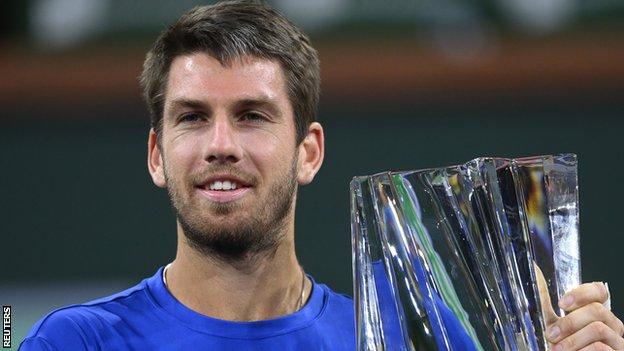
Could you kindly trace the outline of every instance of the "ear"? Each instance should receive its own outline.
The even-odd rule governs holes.
[[[316,122],[309,124],[308,133],[298,147],[299,156],[298,163],[298,171],[297,178],[299,185],[305,185],[311,182],[321,166],[324,158],[324,134],[322,126]]]
[[[164,166],[162,156],[158,142],[157,136],[155,132],[152,127],[149,132],[148,141],[148,157],[147,161],[148,165],[148,169],[155,185],[162,188],[166,188],[166,182],[164,174]]]

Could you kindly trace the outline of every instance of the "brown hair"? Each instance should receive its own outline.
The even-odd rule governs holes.
[[[213,5],[196,7],[184,15],[176,22],[161,33],[146,57],[140,79],[144,97],[151,115],[151,125],[159,136],[161,131],[167,80],[171,63],[177,56],[199,52],[206,52],[226,66],[233,60],[246,55],[279,61],[284,73],[289,97],[294,112],[297,144],[301,142],[307,133],[308,125],[316,120],[320,88],[320,73],[318,57],[307,36],[303,32],[276,10],[259,1],[239,1],[223,1]]]

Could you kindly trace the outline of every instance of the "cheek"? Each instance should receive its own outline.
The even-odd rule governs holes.
[[[165,160],[169,172],[180,173],[190,171],[193,167],[194,164],[201,160],[201,145],[199,145],[198,138],[177,138],[170,141],[166,148]]]
[[[286,141],[279,138],[272,134],[265,134],[252,137],[247,139],[246,144],[247,153],[250,159],[255,165],[261,173],[273,173],[280,172],[287,163],[289,167],[292,156],[293,149],[288,147],[289,145]]]

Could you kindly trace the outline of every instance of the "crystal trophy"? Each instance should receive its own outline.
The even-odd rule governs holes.
[[[501,158],[478,158],[461,165],[413,171],[387,172],[353,178],[350,185],[354,286],[358,350],[548,350],[549,346],[545,338],[546,322],[553,316],[563,316],[557,301],[566,292],[580,284],[580,264],[578,226],[578,191],[576,154],[561,154],[511,159]]]

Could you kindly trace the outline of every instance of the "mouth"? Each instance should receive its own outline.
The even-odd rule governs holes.
[[[210,182],[208,185],[209,190],[222,191],[226,191],[235,190],[238,188],[243,188],[244,186],[239,183],[235,181],[225,180],[217,180]]]
[[[208,179],[197,187],[200,193],[210,201],[218,203],[223,203],[232,202],[240,199],[245,196],[247,192],[251,189],[251,184],[248,183],[238,178],[226,175],[214,176]]]

